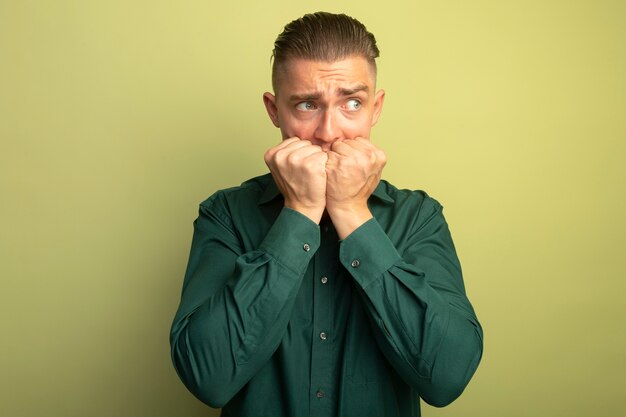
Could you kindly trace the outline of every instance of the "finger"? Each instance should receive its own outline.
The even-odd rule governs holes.
[[[283,148],[291,144],[299,141],[300,139],[297,137],[292,137],[280,141],[280,142],[273,147],[274,148],[278,149]]]
[[[311,141],[301,139],[297,137],[292,137],[294,138],[289,138],[284,140],[269,150],[271,153],[275,153],[281,150],[290,149],[292,150],[295,149],[306,146],[311,145]]]
[[[322,148],[316,145],[308,144],[308,145],[289,148],[284,149],[282,152],[285,155],[282,155],[285,159],[293,163],[297,163],[302,160],[312,155],[319,154],[324,154]]]
[[[362,140],[358,141],[353,139],[341,141],[344,142],[331,149],[343,158],[350,158],[357,162],[360,165],[364,164],[372,166],[378,166],[383,167],[386,163],[386,155],[382,150],[366,140]]]
[[[299,139],[301,138],[296,137],[292,137],[284,140],[272,148],[273,149],[277,151],[278,150],[287,148],[295,146],[298,147],[310,142]]]
[[[367,150],[376,150],[379,148],[367,139],[361,137],[357,137],[357,138],[349,140],[346,144],[356,149]]]
[[[381,166],[386,165],[387,158],[386,153],[380,148],[371,142],[369,139],[359,137],[355,138],[353,144],[355,148],[359,148],[364,152],[370,155],[371,162]]]
[[[309,140],[299,139],[296,141],[291,142],[282,148],[289,151],[293,151],[297,149],[312,146],[314,146]]]
[[[328,160],[328,156],[326,152],[320,151],[321,152],[317,152],[310,154],[303,158],[303,162],[305,163],[309,163],[318,164],[321,166],[325,166]]]
[[[334,142],[331,146],[331,151],[332,151],[340,155],[347,155],[345,156],[352,154],[354,148],[347,143],[347,142],[351,141],[347,139],[346,140],[338,141]]]
[[[365,144],[369,144],[373,146],[374,146],[371,140],[367,138],[361,137],[355,137],[353,140],[356,142]]]
[[[331,148],[334,151],[340,155],[348,157],[361,158],[367,155],[367,159],[370,159],[370,155],[376,150],[366,143],[360,143],[354,140],[350,139],[339,142],[335,142]]]
[[[377,149],[375,153],[377,162],[383,167],[385,166],[387,161],[387,157],[386,153],[382,150],[381,149]]]
[[[278,153],[282,153],[285,155],[290,154],[294,150],[303,147],[309,146],[312,144],[308,141],[304,140],[295,137],[293,138],[285,139],[285,140],[273,147],[267,150],[264,156],[266,163],[270,160],[274,159]]]

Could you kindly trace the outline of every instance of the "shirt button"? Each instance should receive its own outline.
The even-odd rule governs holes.
[[[351,264],[352,267],[355,268],[359,267],[360,263],[360,261],[356,259],[352,261]]]
[[[326,284],[328,282],[328,278],[324,276],[324,277],[321,278],[321,282],[322,284]]]
[[[308,252],[309,250],[310,252],[310,245],[307,243],[306,242],[303,246],[304,251]]]
[[[325,392],[320,390],[316,392],[316,397],[319,398],[323,398],[325,396]]]
[[[325,332],[321,332],[319,336],[321,340],[326,340],[327,338],[327,334]]]

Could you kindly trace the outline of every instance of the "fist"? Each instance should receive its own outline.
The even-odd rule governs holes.
[[[314,145],[309,141],[293,137],[285,140],[265,152],[264,159],[275,181],[285,200],[285,206],[300,212],[316,223],[319,223],[326,205],[326,164],[329,156],[318,146]]]
[[[368,199],[379,183],[387,158],[384,152],[366,139],[357,138],[334,142],[328,154],[328,160],[326,166],[327,185],[326,194],[326,207],[340,238],[344,238],[363,223],[372,217],[367,204]]]
[[[341,206],[359,204],[367,204],[367,200],[377,186],[387,159],[385,153],[367,140],[362,138],[355,138],[336,142],[331,146],[326,167],[327,183],[327,204],[329,208],[337,205]]]

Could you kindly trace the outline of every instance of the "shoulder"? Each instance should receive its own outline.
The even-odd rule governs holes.
[[[200,217],[210,217],[219,219],[223,223],[232,226],[232,219],[239,219],[251,216],[255,212],[259,202],[267,191],[274,184],[270,174],[265,174],[248,180],[237,186],[219,190],[200,203],[199,208],[199,213]]]
[[[437,200],[429,195],[426,191],[419,189],[401,189],[382,179],[378,186],[375,195],[379,198],[376,202],[370,206],[374,215],[389,234],[394,230],[402,234],[408,231],[415,232],[420,230],[428,224],[439,224],[445,221],[443,215],[443,207]]]
[[[429,195],[426,191],[419,189],[402,189],[398,188],[386,180],[381,180],[378,188],[380,189],[382,195],[387,195],[392,200],[395,206],[409,206],[419,211],[423,211],[427,213],[433,213],[437,211],[441,211],[443,207],[439,201]]]
[[[385,180],[379,184],[380,195],[388,197],[370,206],[376,219],[398,249],[406,248],[413,240],[440,233],[448,227],[443,212],[443,206],[425,191],[420,189],[400,189]]]
[[[209,197],[200,203],[200,207],[209,209],[217,205],[224,204],[230,201],[248,202],[256,204],[258,200],[262,197],[266,190],[272,183],[271,175],[270,173],[252,178],[245,181],[241,185],[223,189],[217,191]]]

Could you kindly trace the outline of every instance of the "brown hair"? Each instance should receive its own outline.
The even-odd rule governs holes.
[[[275,93],[277,85],[279,68],[290,59],[298,58],[319,61],[332,62],[356,55],[364,57],[371,64],[375,75],[376,67],[375,58],[379,57],[379,52],[374,35],[367,31],[366,27],[359,21],[344,14],[335,14],[324,12],[316,12],[302,17],[291,22],[285,26],[283,31],[276,39],[272,56],[272,82]]]

